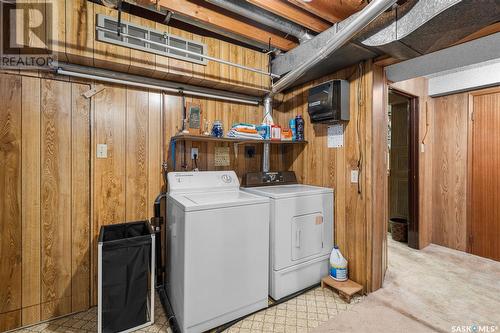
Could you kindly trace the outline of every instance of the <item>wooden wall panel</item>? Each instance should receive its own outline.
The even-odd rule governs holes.
[[[21,203],[22,197],[21,176],[21,130],[22,126],[21,119],[21,77],[12,75],[1,75],[0,80],[0,97],[2,104],[0,111],[0,186],[2,193],[0,200],[0,278],[2,285],[0,289],[0,312],[7,319],[17,322],[20,317],[18,313],[5,314],[11,312],[16,311],[21,308],[22,298],[21,294],[22,274],[22,265],[21,261],[22,255],[22,220]],[[10,328],[11,324],[5,326]]]
[[[93,223],[91,236],[92,256],[92,268],[93,304],[97,304],[97,239],[101,226],[125,221],[126,215],[125,205],[126,199],[125,191],[126,187],[126,128],[126,88],[122,86],[106,86],[105,90],[93,97],[94,109],[93,133],[94,145],[107,144],[107,158],[94,158],[93,182],[94,186],[93,197],[94,204],[93,217]]]
[[[371,143],[372,149],[372,183],[371,187],[372,195],[372,227],[372,238],[371,253],[372,268],[371,272],[372,276],[369,280],[372,284],[370,289],[375,290],[382,287],[388,263],[387,252],[387,234],[388,212],[388,167],[387,162],[388,148],[387,143],[388,121],[388,115],[386,111],[387,91],[387,86],[383,67],[374,66],[373,73],[372,119],[373,139]]]
[[[41,142],[40,123],[41,119],[40,100],[40,78],[22,77],[22,132],[26,134],[22,136],[22,184],[23,200],[22,205],[23,217],[22,236],[23,240],[22,257],[23,282],[22,287],[22,324],[27,325],[40,321],[41,273],[41,241],[40,236],[41,232],[40,215],[40,189],[41,169],[40,160]]]
[[[63,82],[52,80],[41,80],[42,123],[41,144],[42,149],[41,156],[42,177],[41,184],[41,236],[42,286],[41,293],[42,309],[41,320],[70,312],[70,308],[65,308],[72,303],[60,299],[71,297],[71,107],[71,86]]]
[[[126,213],[125,219],[128,221],[138,220],[147,215],[148,209],[148,154],[149,145],[148,144],[149,99],[148,92],[132,89],[127,89],[127,98],[126,145]]]
[[[162,169],[161,162],[163,162],[162,146],[163,142],[162,138],[163,134],[162,117],[162,93],[150,92],[149,95],[148,111],[149,115],[149,128],[147,133],[148,137],[148,157],[147,161],[148,167],[148,197],[146,203],[147,208],[146,217],[150,217],[153,216],[153,203],[156,197],[161,191],[163,183]]]
[[[296,88],[284,95],[283,103],[274,111],[274,121],[284,125],[288,123],[289,119],[301,113],[305,120],[305,136],[309,143],[305,147],[294,146],[292,151],[286,153],[283,157],[284,168],[295,171],[301,183],[325,186],[329,186],[335,188],[335,242],[349,261],[350,277],[365,286],[365,290],[369,290],[369,281],[372,264],[367,255],[371,241],[368,227],[367,216],[371,215],[370,196],[371,177],[369,173],[371,169],[371,161],[367,156],[372,153],[368,140],[371,140],[371,91],[373,83],[372,68],[370,61],[361,66],[362,71],[356,66],[348,68]],[[344,147],[333,149],[326,146],[327,125],[312,125],[307,114],[307,103],[308,89],[315,85],[335,78],[341,78],[350,80],[350,106],[351,120],[345,124],[344,140]],[[358,185],[350,183],[350,171],[357,168],[361,153],[363,163],[360,177],[362,193],[358,193]]]
[[[91,87],[83,84],[71,83],[72,120],[71,147],[71,166],[72,180],[71,189],[72,193],[71,232],[72,240],[71,247],[72,259],[71,270],[72,278],[71,289],[72,301],[71,312],[82,311],[88,309],[90,302],[89,298],[90,294],[89,290],[90,264],[90,243],[89,243],[91,211],[90,210],[90,141],[90,100],[81,95]]]
[[[467,168],[467,130],[468,108],[468,93],[463,93],[434,99],[434,126],[433,165],[432,177],[433,183],[433,209],[432,242],[436,244],[463,251],[467,249],[466,222],[466,190]]]
[[[70,1],[66,1],[66,7],[65,20],[66,24],[65,31],[65,43],[67,58],[69,62],[76,63],[89,66],[93,65],[93,45],[95,25],[94,12],[94,4],[86,0],[72,0]]]

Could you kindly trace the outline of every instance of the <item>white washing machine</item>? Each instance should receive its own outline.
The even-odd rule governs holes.
[[[273,299],[277,300],[318,283],[325,276],[329,274],[329,257],[333,247],[334,231],[333,227],[334,219],[333,206],[334,202],[333,189],[306,185],[296,184],[295,174],[291,172],[272,172],[268,173],[255,173],[246,175],[245,186],[244,191],[266,197],[271,199],[270,210],[270,260],[269,285],[270,295]]]
[[[166,287],[168,297],[182,332],[203,332],[268,306],[269,213],[269,199],[240,191],[238,178],[233,171],[208,172],[173,172],[168,174],[167,219],[167,239],[166,243],[167,271]]]

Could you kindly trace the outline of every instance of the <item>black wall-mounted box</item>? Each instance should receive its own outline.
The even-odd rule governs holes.
[[[308,112],[312,123],[332,123],[342,121],[347,121],[350,119],[349,106],[349,82],[346,80],[332,80],[311,88],[309,89],[308,106]]]

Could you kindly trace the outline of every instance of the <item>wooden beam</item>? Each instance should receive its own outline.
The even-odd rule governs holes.
[[[223,29],[260,42],[266,44],[270,41],[271,45],[285,51],[287,51],[298,45],[297,43],[273,33],[256,27],[252,25],[238,20],[229,16],[224,15],[217,11],[208,7],[202,6],[191,0],[159,0],[158,3],[163,7],[171,11],[191,18],[200,21],[210,24],[220,29]]]
[[[461,44],[463,43],[483,37],[499,32],[500,32],[500,22],[499,22],[492,24],[485,27],[463,38],[457,42],[452,45],[455,45]]]
[[[317,0],[309,2],[306,2],[302,0],[289,0],[287,1],[306,10],[330,22],[335,23],[344,19],[348,17],[356,12],[360,10],[366,5],[366,1],[362,0],[347,0],[341,1],[321,0]]]
[[[315,32],[319,33],[329,28],[331,24],[313,15],[308,12],[301,9],[294,5],[290,4],[284,0],[246,0],[249,2],[261,8],[271,12],[305,27]]]

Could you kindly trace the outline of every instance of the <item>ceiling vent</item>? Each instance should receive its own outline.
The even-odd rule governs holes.
[[[98,14],[96,26],[109,31],[97,30],[97,40],[126,47],[177,59],[203,65],[207,65],[207,59],[202,56],[206,54],[206,44],[186,39],[170,34],[134,24],[121,20],[121,32],[120,37],[117,33],[118,21],[116,18]],[[179,50],[170,49],[161,45],[166,45],[174,47]],[[184,53],[181,50],[187,50],[191,52],[190,54]],[[192,54],[192,52],[201,55],[199,56]]]

